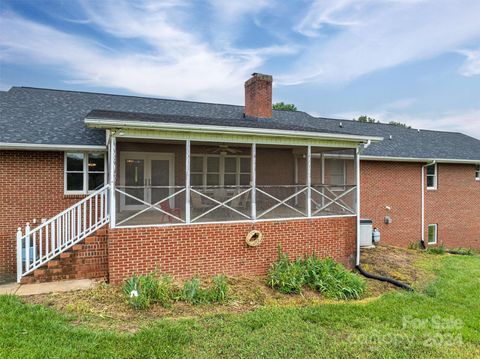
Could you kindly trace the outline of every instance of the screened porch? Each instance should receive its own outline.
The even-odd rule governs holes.
[[[274,220],[320,217],[325,216],[353,216],[356,212],[356,164],[355,149],[304,146],[221,143],[194,141],[153,140],[117,138],[114,149],[115,167],[114,206],[115,212],[112,218],[115,227],[187,224],[221,222]]]

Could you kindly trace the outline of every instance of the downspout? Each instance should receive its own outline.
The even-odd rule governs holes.
[[[422,194],[421,197],[421,240],[420,244],[424,250],[426,248],[424,239],[425,225],[425,168],[428,166],[433,165],[437,162],[435,160],[431,161],[433,162],[427,163],[421,167],[421,172],[422,170],[421,177],[422,182],[421,185]]]
[[[356,221],[357,221],[356,226],[356,248],[357,246],[356,255],[356,266],[360,266],[360,215],[361,217],[360,210],[361,208],[360,201],[360,157],[361,153],[367,149],[371,145],[371,140],[368,140],[366,144],[361,148],[359,145],[356,150],[356,176],[357,180],[356,203],[356,210],[357,214]]]

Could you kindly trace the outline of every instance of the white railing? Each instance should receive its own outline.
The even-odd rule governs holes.
[[[140,226],[243,221],[320,217],[325,216],[332,216],[355,215],[356,185],[297,185],[259,185],[254,187],[247,185],[226,185],[190,186],[188,193],[185,186],[124,186],[115,188],[116,196],[116,227]]]
[[[23,276],[27,275],[68,249],[91,234],[104,225],[109,222],[109,216],[108,193],[109,185],[107,185],[86,197],[57,215],[41,224],[37,227],[32,229],[28,222],[25,228],[24,234],[19,226],[17,231],[17,281],[19,282]]]

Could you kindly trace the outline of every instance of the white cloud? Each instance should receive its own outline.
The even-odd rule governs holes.
[[[480,11],[480,0],[463,0],[383,1],[367,0],[361,1],[345,0],[324,5],[326,2],[319,0],[312,5],[310,10],[298,25],[297,30],[309,36],[316,36],[325,24],[344,25],[337,27],[337,33],[313,39],[308,51],[303,54],[295,66],[279,80],[285,84],[295,84],[307,82],[339,83],[349,81],[369,73],[414,61],[426,59],[460,48],[469,42],[480,39],[480,27],[477,22]]]
[[[480,75],[480,50],[463,50],[458,52],[466,56],[466,58],[464,63],[459,70],[460,74],[464,76],[471,77],[471,76]]]
[[[58,66],[66,73],[65,80],[96,86],[121,88],[141,94],[225,102],[238,102],[243,92],[243,83],[263,62],[265,56],[287,50],[281,47],[249,49],[227,53],[214,49],[199,36],[184,30],[177,24],[170,22],[175,12],[180,10],[184,3],[171,2],[166,5],[155,2],[87,2],[82,3],[87,18],[98,29],[118,38],[139,40],[147,49],[140,54],[132,50],[118,51],[106,47],[100,43],[78,35],[71,35],[49,26],[43,25],[24,19],[13,13],[2,14],[0,45],[2,49],[0,60],[17,63],[21,62]]]

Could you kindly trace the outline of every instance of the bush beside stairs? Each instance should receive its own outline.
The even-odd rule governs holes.
[[[53,258],[43,266],[21,279],[21,284],[47,282],[64,280],[81,279],[95,279],[108,280],[108,268],[107,245],[108,231],[107,226],[104,226],[64,252]]]

